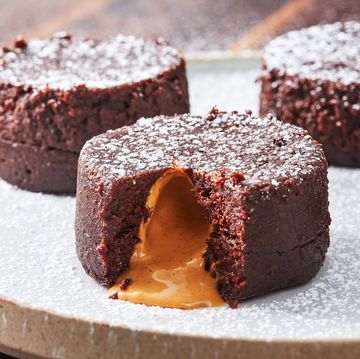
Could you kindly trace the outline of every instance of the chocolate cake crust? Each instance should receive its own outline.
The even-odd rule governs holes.
[[[311,135],[322,143],[330,164],[360,167],[360,44],[360,23],[354,22],[315,26],[298,31],[292,31],[273,40],[265,47],[262,61],[263,65],[263,72],[261,79],[260,112],[264,115],[270,112],[275,114],[280,120],[300,126],[308,130]]]
[[[185,115],[172,117],[160,116],[153,119],[141,119],[135,125],[112,131],[96,137],[86,143],[80,155],[77,196],[76,225],[76,245],[79,258],[86,272],[102,284],[110,285],[127,269],[137,243],[140,223],[150,215],[145,203],[151,187],[168,169],[183,168],[193,184],[200,204],[204,209],[213,228],[204,257],[207,270],[216,276],[219,293],[233,307],[241,300],[281,288],[302,283],[313,277],[322,265],[329,242],[329,223],[327,180],[327,163],[321,146],[304,130],[271,118],[259,119],[248,114],[224,113],[215,110],[206,116]]]
[[[189,103],[184,60],[177,51],[160,40],[152,41],[119,35],[113,38],[101,41],[76,38],[66,35],[60,35],[47,40],[35,40],[18,44],[12,49],[0,49],[0,139],[7,142],[36,147],[42,151],[57,151],[70,153],[68,167],[76,168],[77,157],[84,143],[93,136],[108,130],[131,124],[142,116],[169,115],[188,112]],[[42,188],[41,181],[31,188],[25,185],[34,179],[20,182],[14,177],[5,176],[0,168],[0,176],[15,184],[30,190],[36,187],[40,191],[61,192],[54,179],[52,187]],[[74,181],[65,188],[61,188],[62,192],[74,193],[75,189]],[[51,171],[54,163],[46,174],[50,184],[56,173]],[[35,167],[39,161],[34,157],[33,161],[29,158],[28,166],[32,161]],[[56,176],[61,176],[61,171],[57,171]],[[34,166],[33,171],[38,171]]]
[[[67,193],[68,189],[76,187],[76,179],[78,154],[72,152],[60,151],[55,149],[47,150],[43,150],[39,147],[18,143],[14,143],[6,141],[0,139],[0,172],[3,179],[11,183],[15,183],[21,188],[25,188],[34,192],[44,192]]]

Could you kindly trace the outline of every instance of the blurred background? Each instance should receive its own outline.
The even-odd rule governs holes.
[[[206,51],[258,49],[271,38],[290,29],[295,29],[315,24],[352,19],[360,21],[360,0],[178,0],[63,0],[59,1],[47,0],[0,0],[0,43],[10,44],[17,35],[22,34],[27,38],[36,37],[46,37],[55,32],[65,30],[71,33],[99,38],[121,32],[147,37],[162,37],[188,54]]]

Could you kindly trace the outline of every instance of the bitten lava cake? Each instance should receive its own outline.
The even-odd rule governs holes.
[[[322,143],[330,164],[360,167],[360,23],[354,22],[347,22],[316,26],[298,31],[293,31],[279,37],[270,42],[264,50],[263,61],[262,89],[260,99],[260,112],[264,115],[270,111],[276,115],[280,120],[300,126],[308,130],[311,135]]]
[[[175,49],[158,40],[152,41],[121,35],[101,41],[89,39],[73,38],[66,34],[58,34],[47,40],[34,40],[27,42],[21,38],[17,39],[12,48],[0,47],[0,176],[7,181],[24,189],[35,191],[67,193],[74,193],[76,188],[76,171],[79,152],[86,141],[96,135],[111,129],[134,123],[139,118],[144,116],[169,115],[188,112],[189,104],[184,60]]]
[[[189,308],[221,305],[224,301],[235,308],[239,301],[275,290],[304,283],[315,276],[322,264],[329,244],[329,228],[327,162],[321,146],[304,130],[269,117],[262,119],[247,114],[227,113],[214,109],[206,116],[181,115],[173,117],[159,116],[152,119],[141,119],[134,125],[107,132],[88,141],[81,152],[79,160],[76,217],[76,244],[78,256],[86,272],[103,285],[113,285],[108,292],[111,298],[164,307]]]

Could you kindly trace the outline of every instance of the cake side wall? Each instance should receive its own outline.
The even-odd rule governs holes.
[[[330,164],[350,166],[360,166],[360,84],[353,83],[348,85],[327,81],[307,79],[300,76],[291,76],[281,73],[275,69],[268,69],[264,63],[263,68],[264,73],[261,77],[260,114],[265,115],[270,112],[276,115],[281,121],[294,124],[308,130],[310,135],[322,143]]]
[[[104,250],[107,248],[101,246],[104,230],[104,223],[100,215],[104,205],[104,199],[102,195],[102,191],[103,183],[100,177],[95,172],[89,171],[85,161],[80,157],[78,169],[75,222],[75,227],[76,249],[78,257],[86,273],[101,283],[105,285],[104,276],[108,270],[107,265],[103,257],[102,249]]]
[[[323,263],[329,243],[329,233],[330,217],[328,207],[328,191],[327,166],[324,161],[319,167],[310,174],[301,177],[301,182],[298,178],[286,180],[284,185],[277,188],[261,189],[254,189],[246,202],[246,211],[248,215],[245,221],[246,252],[245,259],[245,275],[247,284],[239,292],[239,297],[248,298],[274,290],[304,283],[314,277]]]
[[[5,180],[16,185],[21,188],[37,192],[66,193],[72,193],[76,185],[77,161],[78,157],[76,153],[54,150],[44,150],[39,147],[16,143],[16,144],[0,139],[0,176]]]

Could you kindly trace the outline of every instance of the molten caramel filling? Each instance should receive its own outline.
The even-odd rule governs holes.
[[[129,270],[120,277],[117,282],[109,291],[110,296],[116,293],[118,298],[136,303],[186,309],[223,305],[223,301],[217,292],[215,280],[204,269],[204,262],[202,256],[206,248],[206,241],[211,232],[212,226],[208,223],[204,212],[197,202],[191,182],[183,171],[179,169],[167,171],[153,186],[147,200],[147,206],[152,209],[152,216],[140,226],[139,236],[141,241],[138,245],[132,258]]]

